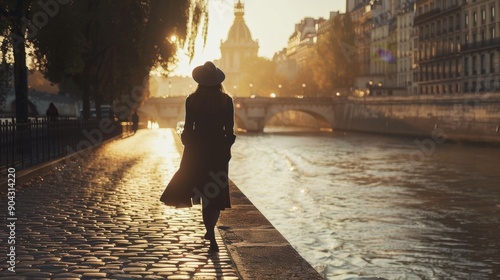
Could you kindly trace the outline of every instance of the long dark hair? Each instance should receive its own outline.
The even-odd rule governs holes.
[[[191,98],[192,106],[195,110],[210,113],[215,113],[225,106],[227,101],[225,97],[226,97],[225,90],[222,84],[220,84],[213,86],[207,86],[199,85],[193,94],[193,98]]]

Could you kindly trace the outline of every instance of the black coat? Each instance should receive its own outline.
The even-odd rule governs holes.
[[[231,157],[230,149],[236,138],[233,131],[234,121],[234,110],[232,98],[221,92],[200,93],[191,94],[186,100],[186,113],[184,130],[181,136],[184,148],[180,166],[167,186],[160,200],[169,206],[184,207],[189,207],[193,204],[199,204],[201,198],[204,207],[209,207],[222,210],[230,207],[228,179],[228,164]]]

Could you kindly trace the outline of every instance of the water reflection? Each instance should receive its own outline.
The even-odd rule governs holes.
[[[409,156],[418,149],[413,140],[349,134],[272,134],[241,135],[235,145],[231,169],[231,178],[302,255],[329,279],[343,279],[357,277],[383,277],[389,279],[500,279],[500,191],[498,169],[500,149],[442,143],[431,153],[416,159]]]

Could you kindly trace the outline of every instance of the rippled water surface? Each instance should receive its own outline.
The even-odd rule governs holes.
[[[455,144],[437,144],[429,140],[418,146],[414,140],[355,134],[333,133],[267,133],[256,135],[239,135],[235,144],[230,169],[230,177],[308,262],[329,279],[342,279],[372,277],[382,277],[388,279],[500,279],[500,148],[471,146]]]

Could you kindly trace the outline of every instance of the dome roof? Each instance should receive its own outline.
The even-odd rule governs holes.
[[[242,17],[240,18],[236,17],[234,22],[229,31],[228,35],[227,42],[235,42],[242,43],[253,42],[252,37],[250,31],[243,18]]]

